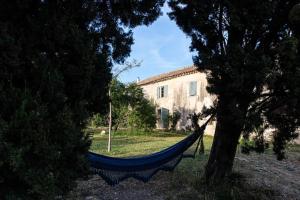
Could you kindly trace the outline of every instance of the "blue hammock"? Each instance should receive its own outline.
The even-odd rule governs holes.
[[[145,182],[149,181],[152,176],[160,170],[171,171],[174,169],[184,156],[183,153],[199,138],[200,142],[200,136],[202,137],[207,124],[210,119],[204,124],[198,128],[190,135],[181,141],[168,148],[156,153],[149,155],[140,157],[130,158],[118,158],[101,155],[91,152],[88,153],[88,158],[93,172],[100,175],[109,185],[113,185],[117,184],[121,181],[131,177]]]

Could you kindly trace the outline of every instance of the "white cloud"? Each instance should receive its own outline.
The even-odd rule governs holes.
[[[152,59],[154,60],[152,61],[154,65],[153,67],[160,68],[166,68],[170,69],[176,67],[176,64],[172,61],[167,59],[161,55],[159,49],[151,49],[149,52],[151,56],[151,60]]]

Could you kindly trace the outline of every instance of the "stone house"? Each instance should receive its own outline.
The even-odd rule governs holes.
[[[146,97],[147,98],[155,102],[157,106],[157,113],[158,119],[157,124],[157,128],[167,128],[168,124],[166,123],[168,115],[172,114],[176,111],[180,112],[181,116],[176,128],[179,129],[186,129],[190,127],[191,123],[188,118],[189,114],[197,113],[201,112],[203,106],[209,107],[213,105],[214,96],[210,95],[206,90],[207,82],[206,78],[206,74],[201,72],[197,71],[196,67],[190,66],[177,70],[162,74],[152,77],[148,78],[137,83],[143,90]],[[206,132],[209,134],[213,134],[215,125],[214,121],[207,127]]]
[[[206,90],[207,83],[206,74],[198,71],[194,65],[177,70],[155,76],[148,78],[137,83],[143,90],[146,97],[147,98],[155,102],[157,106],[157,128],[167,128],[168,124],[166,122],[168,115],[176,111],[180,112],[181,116],[176,128],[179,130],[182,129],[186,129],[192,124],[188,118],[189,114],[197,113],[201,112],[203,106],[209,107],[212,106],[215,96],[209,94]],[[213,135],[214,133],[216,123],[212,122],[206,127],[205,134]],[[272,129],[267,129],[265,133],[268,141],[270,136]],[[300,133],[299,137],[292,142],[300,144]]]

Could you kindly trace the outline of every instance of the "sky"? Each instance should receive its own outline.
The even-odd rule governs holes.
[[[167,14],[171,9],[165,4],[162,10],[163,14],[155,22],[148,26],[142,26],[136,27],[133,31],[134,44],[131,48],[131,55],[126,59],[131,62],[134,58],[138,61],[142,61],[140,67],[134,68],[128,71],[124,72],[119,76],[119,80],[125,83],[136,81],[138,77],[142,80],[152,76],[171,71],[184,67],[192,65],[192,54],[189,50],[189,48],[191,41],[179,28],[174,21],[171,21]],[[115,65],[117,68],[122,66]]]

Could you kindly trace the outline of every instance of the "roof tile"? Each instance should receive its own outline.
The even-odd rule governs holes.
[[[148,78],[137,83],[139,86],[146,85],[163,81],[167,80],[181,76],[189,74],[192,74],[198,72],[197,67],[193,66],[188,66],[190,67],[187,67],[177,70],[166,73],[165,73],[155,76]]]

